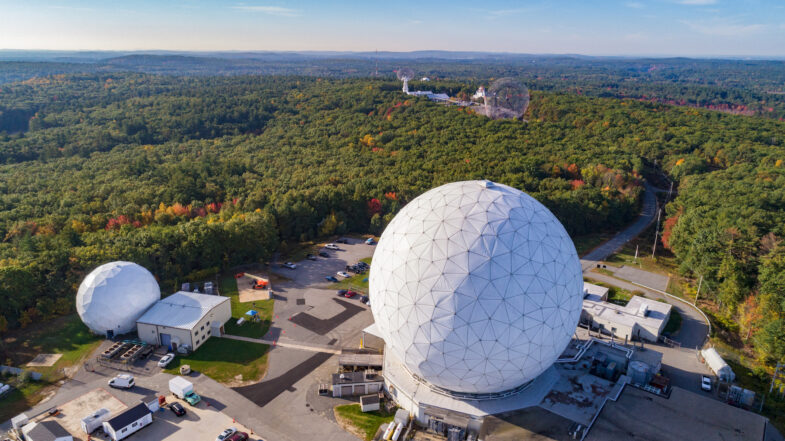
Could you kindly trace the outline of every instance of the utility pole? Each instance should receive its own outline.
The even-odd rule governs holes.
[[[653,243],[652,259],[654,259],[655,255],[658,236],[661,212],[661,207],[658,211],[657,221],[656,226],[654,244]]]
[[[702,284],[703,276],[702,274],[699,281],[699,285],[697,290],[695,299],[693,305],[695,306],[697,303]]]
[[[672,193],[673,187],[673,181],[671,181],[670,186],[670,188],[668,192],[668,195],[666,203],[670,201]]]
[[[636,245],[636,249],[635,253],[634,262],[637,262],[638,260],[639,245],[637,243]]]
[[[773,390],[775,383],[775,382],[778,378],[779,374],[781,368],[785,367],[783,364],[778,362],[775,371],[774,376],[773,374],[772,381],[770,387],[769,394],[771,394]]]

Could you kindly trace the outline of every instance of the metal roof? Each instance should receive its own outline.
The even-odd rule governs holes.
[[[137,320],[137,323],[141,323],[185,329],[191,329],[210,311],[223,302],[229,302],[229,298],[221,296],[180,291],[155,303],[144,315]]]

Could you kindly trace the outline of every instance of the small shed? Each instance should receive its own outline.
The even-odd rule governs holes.
[[[50,420],[37,423],[32,423],[26,426],[22,431],[27,441],[73,441],[72,435],[56,421]]]
[[[159,396],[155,394],[150,394],[141,398],[140,401],[146,405],[151,412],[156,412],[160,409],[159,400]]]
[[[361,411],[363,412],[378,411],[380,408],[380,401],[379,394],[378,393],[374,394],[366,395],[360,397],[360,403]]]
[[[126,410],[107,421],[103,423],[103,430],[114,441],[118,441],[126,438],[152,423],[152,413],[145,403],[141,403]]]
[[[735,378],[735,374],[732,369],[724,360],[714,348],[702,349],[701,354],[707,365],[721,381],[732,382]]]

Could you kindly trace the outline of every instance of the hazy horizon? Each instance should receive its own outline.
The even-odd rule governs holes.
[[[149,0],[128,3],[81,0],[72,1],[34,0],[23,3],[0,0],[0,48],[12,50],[238,52],[259,51],[286,52],[336,51],[367,52],[372,51],[407,52],[425,50],[553,55],[619,56],[627,57],[785,58],[785,6],[773,0],[658,0],[581,2],[568,0],[515,2],[505,0],[416,3],[409,0],[384,4],[342,1],[327,4],[308,0],[285,2],[220,2],[205,0],[180,0],[163,4]]]

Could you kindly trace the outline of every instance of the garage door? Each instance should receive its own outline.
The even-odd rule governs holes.
[[[341,386],[341,396],[344,397],[351,396],[352,394],[352,386],[350,385],[348,386]]]
[[[160,334],[161,341],[161,345],[165,347],[169,348],[171,344],[171,335],[162,333],[163,334]]]
[[[368,388],[368,393],[376,393],[378,392],[380,388],[378,384],[369,384],[367,390]]]

